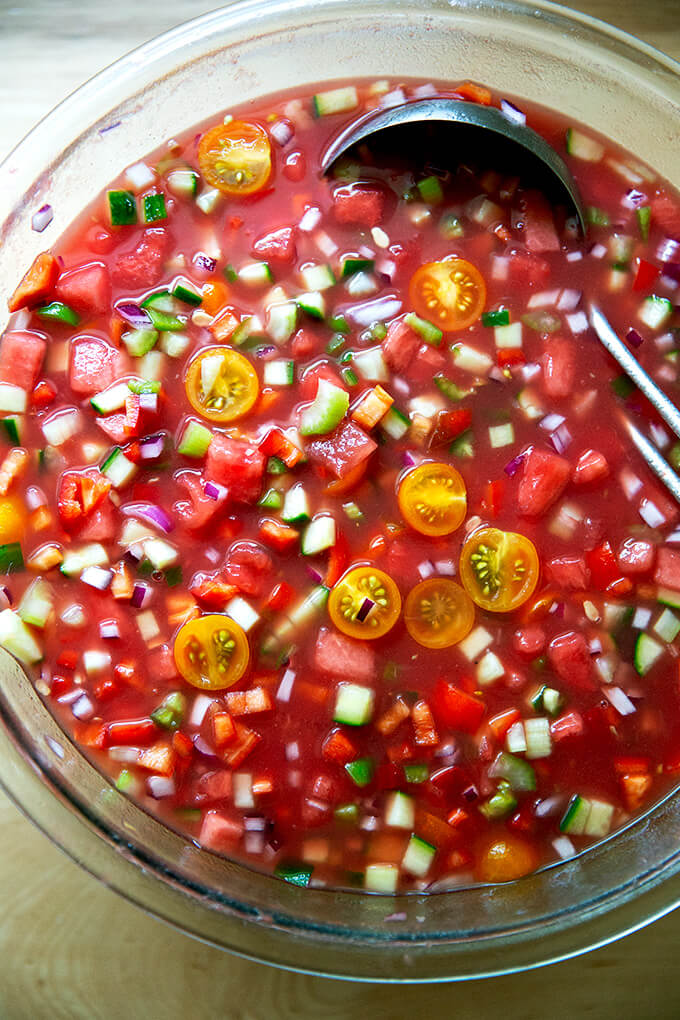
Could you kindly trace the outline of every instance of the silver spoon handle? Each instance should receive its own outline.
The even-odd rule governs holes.
[[[655,447],[626,417],[622,415],[622,420],[632,440],[653,472],[672,494],[676,501],[680,504],[680,479]]]
[[[644,395],[656,409],[675,434],[680,438],[680,412],[661,389],[656,384],[640,365],[617,335],[605,317],[596,305],[591,304],[589,310],[591,324],[603,345],[615,359]]]

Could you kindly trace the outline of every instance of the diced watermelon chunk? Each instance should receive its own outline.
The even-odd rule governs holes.
[[[632,538],[628,538],[622,541],[617,553],[617,562],[620,570],[625,574],[642,574],[650,572],[654,563],[655,551],[655,546],[649,542]]]
[[[591,483],[605,477],[609,474],[609,466],[607,460],[601,452],[591,449],[587,449],[579,458],[574,470],[572,480],[577,484],[586,484]]]
[[[567,338],[559,337],[552,337],[546,343],[544,348],[543,369],[543,383],[546,394],[553,398],[564,398],[570,395],[573,389],[576,370],[576,349],[573,341]]]
[[[124,375],[127,367],[125,355],[120,351],[101,339],[93,337],[80,337],[75,339],[71,347],[70,374],[70,387],[75,393],[90,394],[101,391],[109,386],[117,379]]]
[[[189,500],[178,501],[173,508],[185,525],[192,530],[199,530],[211,523],[224,506],[225,499],[214,499],[205,494],[205,485],[200,475],[196,472],[188,470],[180,473],[177,477],[178,483],[187,490]]]
[[[230,499],[237,502],[251,503],[256,501],[260,496],[266,464],[266,457],[256,446],[236,440],[221,434],[215,434],[209,447],[206,460],[205,473],[206,477],[213,480],[227,488]]]
[[[511,252],[508,270],[509,283],[519,286],[526,286],[537,289],[545,287],[549,282],[551,275],[551,267],[547,260],[538,255],[522,251]]]
[[[372,439],[360,428],[351,422],[346,422],[327,437],[311,442],[306,449],[310,458],[329,470],[339,478],[344,477],[373,453],[377,446],[376,442]]]
[[[291,342],[291,352],[294,359],[305,359],[312,356],[321,350],[323,342],[320,336],[308,327],[302,327],[294,335]],[[312,395],[309,399],[313,399]]]
[[[256,597],[262,597],[271,586],[271,580],[274,570],[274,564],[268,552],[260,544],[250,541],[239,541],[230,547],[222,574],[225,581],[236,586],[245,594]]]
[[[671,589],[675,591],[680,591],[680,552],[666,547],[659,547],[657,557],[657,563],[654,575],[654,581],[661,587]]]
[[[27,391],[32,390],[39,376],[47,346],[46,340],[41,336],[35,333],[27,331],[12,331],[4,334],[0,347],[0,382],[9,383]]]
[[[99,428],[114,442],[119,444],[124,442],[129,438],[129,434],[126,428],[126,415],[122,413],[116,413],[103,417],[96,417],[95,421]]]
[[[346,389],[336,367],[327,361],[319,361],[305,370],[301,378],[298,390],[301,400],[313,400],[316,396],[320,379],[325,379],[331,382],[339,388]]]
[[[443,351],[427,344],[421,344],[412,360],[405,370],[406,375],[410,381],[420,383],[431,382],[435,375],[445,372],[450,363]]]
[[[385,201],[385,194],[383,190],[375,186],[364,184],[350,184],[336,188],[333,197],[335,218],[339,223],[348,224],[355,224],[371,228],[378,225],[382,221]]]
[[[314,665],[319,671],[334,676],[352,680],[359,683],[365,683],[374,679],[376,670],[375,650],[367,643],[358,641],[345,635],[322,628],[319,633],[314,654]]]
[[[526,191],[524,198],[524,238],[527,249],[533,253],[539,253],[560,250],[560,242],[556,231],[551,207],[544,195],[537,191]]]
[[[519,654],[533,659],[541,653],[545,646],[546,636],[543,627],[539,624],[528,624],[517,629],[513,635],[513,648]]]
[[[388,328],[387,334],[382,343],[383,353],[388,366],[395,372],[404,372],[409,367],[422,343],[421,338],[402,318],[391,322]]]
[[[589,582],[590,572],[583,557],[575,556],[563,556],[551,560],[546,566],[546,571],[549,582],[561,589],[574,591],[586,589]]]
[[[593,668],[590,654],[586,640],[583,634],[571,631],[557,636],[553,639],[548,647],[548,657],[550,664],[562,681],[571,686],[584,690],[589,690],[593,688],[592,673]]]
[[[205,813],[198,838],[198,843],[207,849],[220,853],[228,853],[232,851],[240,839],[243,833],[243,823],[238,819],[216,810],[212,810]]]
[[[254,242],[252,248],[252,254],[259,259],[284,263],[292,263],[295,259],[297,254],[294,229],[290,227],[283,227],[263,235]]]
[[[117,521],[115,508],[108,498],[101,505],[90,513],[77,533],[78,539],[88,542],[108,542],[114,539],[117,528]]]
[[[518,505],[521,513],[531,516],[540,516],[559,498],[569,480],[571,469],[568,461],[555,453],[536,447],[531,447],[523,462],[523,472],[518,491]]]
[[[199,778],[196,787],[195,801],[199,803],[226,800],[231,797],[232,785],[232,773],[224,768],[206,773]]]
[[[652,217],[661,227],[661,228],[673,238],[680,241],[680,205],[664,191],[660,190],[651,200]]]
[[[157,680],[173,680],[178,675],[172,647],[166,644],[156,647],[150,654],[151,662],[150,674]]]
[[[167,231],[163,228],[151,228],[145,230],[141,240],[133,251],[121,254],[117,257],[112,274],[113,282],[119,286],[132,288],[153,286],[160,280],[163,269],[163,261],[169,245],[169,237]]]
[[[111,283],[108,270],[102,262],[93,262],[73,269],[60,276],[56,286],[56,298],[82,315],[101,315],[109,310],[111,303]]]

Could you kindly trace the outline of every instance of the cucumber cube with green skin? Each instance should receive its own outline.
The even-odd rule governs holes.
[[[42,660],[44,654],[29,629],[19,616],[10,609],[5,609],[0,614],[0,645],[21,662],[28,665],[34,664]]]
[[[499,778],[505,780],[513,791],[519,792],[532,791],[536,789],[536,776],[534,768],[524,759],[505,751],[501,751],[490,767],[488,773],[491,778]]]
[[[374,774],[374,761],[370,758],[361,758],[348,763],[345,766],[346,772],[355,784],[360,787],[364,787],[370,783]]]
[[[440,181],[436,176],[432,175],[416,183],[422,201],[430,205],[439,205],[443,200],[443,192]]]
[[[366,867],[364,879],[364,888],[370,891],[390,894],[396,892],[397,885],[399,877],[399,870],[396,865],[390,864],[371,864]]]
[[[636,214],[640,236],[643,241],[647,241],[649,239],[649,235],[651,222],[651,207],[640,207],[636,210]]]
[[[144,197],[143,202],[143,218],[145,223],[149,223],[168,218],[165,205],[165,196],[161,193],[152,193]]]
[[[395,791],[387,795],[385,811],[385,824],[392,828],[398,828],[408,830],[412,830],[415,823],[415,801],[412,797],[399,791]]]
[[[178,453],[184,456],[199,459],[205,457],[213,437],[211,430],[194,419],[190,419],[187,423],[183,431],[177,447]]]
[[[24,570],[24,562],[21,545],[17,542],[0,545],[0,574],[4,575]]]
[[[303,411],[300,421],[300,433],[304,436],[308,436],[328,433],[333,431],[346,415],[349,408],[349,395],[347,391],[322,378],[319,382],[316,396],[313,402]]]
[[[483,313],[482,318],[482,324],[486,327],[506,326],[510,324],[509,310],[504,308],[493,311]]]
[[[373,716],[375,693],[371,688],[351,682],[344,682],[339,685],[336,694],[336,702],[333,717],[335,722],[355,726],[360,726],[368,724]]]
[[[314,869],[304,864],[281,862],[275,869],[276,876],[293,885],[304,887],[309,885],[313,871]]]
[[[517,806],[517,801],[507,781],[501,781],[496,792],[485,802],[478,807],[480,811],[488,820],[501,819],[508,816]]]
[[[356,804],[351,803],[338,806],[334,811],[334,817],[337,821],[349,824],[357,824],[359,812]]]
[[[258,506],[268,509],[278,510],[282,507],[283,499],[280,492],[273,488],[270,488],[260,499],[258,502]]]
[[[12,445],[17,446],[21,444],[20,429],[20,423],[23,420],[17,416],[2,418],[2,425],[9,440]]]
[[[181,692],[175,691],[167,695],[158,707],[150,713],[150,718],[160,727],[167,730],[175,730],[181,725],[186,711],[186,699]]]
[[[427,343],[433,346],[439,346],[443,338],[443,334],[441,330],[433,324],[427,320],[423,319],[411,311],[404,316],[404,320],[410,327],[417,334]]]
[[[424,877],[429,870],[436,854],[436,847],[435,847],[416,835],[412,835],[402,861],[402,867],[411,874],[420,877]]]
[[[111,224],[114,226],[131,225],[137,223],[137,209],[135,197],[130,191],[120,190],[114,190],[107,193]]]

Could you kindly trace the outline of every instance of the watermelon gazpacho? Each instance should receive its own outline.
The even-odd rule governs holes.
[[[8,301],[11,317],[0,343],[0,643],[23,663],[64,729],[119,790],[208,851],[246,862],[295,883],[395,892],[510,880],[583,851],[650,806],[676,782],[680,764],[680,529],[677,510],[625,437],[624,411],[678,467],[680,447],[593,337],[586,310],[593,297],[656,381],[679,397],[680,205],[676,193],[636,158],[556,114],[531,106],[525,112],[474,84],[362,82],[279,97],[201,127],[127,169],[52,248],[39,254]],[[322,178],[319,155],[336,130],[367,109],[436,93],[491,103],[528,122],[565,156],[588,210],[588,234],[506,165],[386,166],[365,149]]]

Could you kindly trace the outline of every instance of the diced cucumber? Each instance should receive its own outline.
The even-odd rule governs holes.
[[[121,382],[115,384],[107,389],[96,394],[89,400],[91,405],[99,414],[108,414],[125,406],[126,399],[130,394],[130,389],[127,382]]]
[[[456,367],[476,375],[486,375],[493,365],[493,360],[487,355],[463,343],[456,343],[451,349],[451,353]]]
[[[312,100],[313,110],[317,117],[330,115],[354,110],[357,106],[359,101],[356,87],[348,86],[329,90],[314,95]]]
[[[505,669],[500,659],[494,652],[487,650],[479,662],[477,668],[477,681],[482,687],[490,684],[504,675]]]
[[[165,373],[165,360],[164,355],[161,351],[155,350],[151,350],[141,358],[137,366],[137,371],[140,377],[147,381],[151,381],[163,378]]]
[[[365,868],[364,883],[364,888],[369,891],[380,893],[391,894],[396,892],[399,876],[399,870],[397,866],[393,864],[370,864]]]
[[[194,419],[189,419],[186,424],[177,447],[178,452],[184,456],[195,458],[200,458],[204,457],[212,440],[213,436],[212,432],[204,425]]]
[[[167,217],[164,194],[160,192],[154,192],[143,197],[142,204],[142,209],[143,219],[145,223],[149,223],[168,218]]]
[[[545,411],[537,394],[527,386],[517,394],[517,401],[526,418],[530,420],[536,420],[545,416]]]
[[[289,864],[282,862],[281,864],[277,864],[274,873],[278,878],[282,878],[284,882],[287,882],[291,885],[299,885],[304,889],[308,886],[312,876],[313,869],[303,864]]]
[[[541,717],[537,718],[532,718],[524,720],[524,727],[527,747],[526,754],[527,759],[532,760],[547,757],[551,754],[552,748],[550,729],[550,725],[548,719]]]
[[[83,654],[83,664],[85,671],[88,676],[96,676],[100,675],[109,669],[111,665],[111,657],[110,653],[104,651],[93,649],[88,649]]]
[[[34,664],[42,660],[43,654],[41,649],[34,637],[20,616],[9,609],[5,609],[0,614],[0,645],[21,662],[28,665]]]
[[[259,615],[255,609],[246,600],[239,596],[235,596],[230,601],[225,608],[224,612],[242,628],[244,632],[248,633],[260,619]]]
[[[299,603],[289,612],[288,616],[290,621],[294,627],[299,628],[304,626],[313,620],[318,613],[324,608],[328,599],[329,589],[324,586],[317,586]]]
[[[310,291],[305,293],[297,295],[295,299],[297,306],[302,312],[315,319],[322,320],[326,314],[326,306],[324,297],[320,291]]]
[[[651,207],[647,206],[645,207],[640,207],[636,210],[636,214],[640,235],[643,241],[648,241],[651,222]]]
[[[605,603],[603,606],[603,622],[604,626],[610,633],[618,630],[631,614],[631,607],[620,603]]]
[[[48,444],[54,447],[62,445],[79,432],[81,428],[81,419],[80,412],[75,409],[68,409],[57,413],[42,422],[42,432]]]
[[[202,191],[196,198],[196,204],[201,211],[206,215],[212,214],[219,204],[222,198],[222,192],[218,189],[210,188]]]
[[[141,357],[151,350],[155,345],[158,339],[158,332],[152,328],[143,328],[130,331],[123,334],[122,340],[129,354],[133,357]]]
[[[334,721],[345,725],[360,726],[368,724],[373,716],[375,693],[372,688],[350,682],[344,682],[338,685],[336,696],[336,701],[333,716]]]
[[[160,336],[159,344],[160,350],[169,356],[175,358],[180,358],[184,356],[188,349],[191,343],[191,339],[186,333],[180,332],[163,332]]]
[[[349,406],[349,395],[347,391],[322,378],[319,382],[316,396],[313,402],[303,411],[300,421],[300,433],[305,436],[325,434],[334,430],[347,413]]]
[[[304,522],[310,520],[310,510],[309,499],[306,491],[301,483],[297,483],[285,492],[282,514],[282,519],[289,524]]]
[[[273,275],[268,263],[264,262],[253,262],[241,267],[238,271],[238,280],[243,284],[249,287],[254,287],[267,286],[273,282]]]
[[[601,143],[570,126],[566,133],[566,149],[568,154],[585,161],[593,162],[597,162],[601,160],[604,154],[605,149]]]
[[[652,295],[644,299],[640,307],[638,314],[641,321],[651,329],[657,329],[664,325],[670,318],[673,312],[673,306],[670,300],[664,297]]]
[[[654,632],[663,640],[669,643],[673,642],[680,631],[680,621],[677,616],[668,609],[664,609],[660,616],[653,627]]]
[[[454,440],[449,447],[449,451],[452,456],[464,459],[472,459],[474,455],[473,435],[472,430],[468,429]]]
[[[281,303],[274,303],[269,306],[266,317],[268,335],[275,344],[280,345],[285,343],[289,340],[296,328],[297,322],[297,305],[292,301],[286,301]]]
[[[169,291],[165,289],[163,290],[154,292],[146,297],[140,305],[150,313],[151,310],[171,315],[175,315],[178,310],[178,304]]]
[[[107,458],[102,465],[100,469],[102,473],[110,480],[113,487],[117,489],[122,487],[130,481],[137,472],[138,469],[136,464],[126,458],[123,452],[120,448],[116,447]]]
[[[270,488],[258,501],[258,506],[267,509],[277,510],[281,509],[283,501],[280,493],[274,488]]]
[[[353,298],[359,298],[368,296],[375,293],[379,289],[377,281],[373,273],[361,272],[356,273],[347,280],[346,287],[347,293]]]
[[[417,188],[422,201],[430,205],[439,205],[443,201],[444,195],[441,183],[438,177],[431,175],[417,182]]]
[[[311,264],[302,268],[300,272],[302,283],[306,290],[319,292],[334,286],[337,282],[333,272],[330,266],[321,264]]]
[[[292,361],[279,359],[265,362],[263,370],[263,383],[268,386],[288,386],[293,384],[295,379],[295,363]]]
[[[642,676],[646,675],[664,652],[664,647],[646,633],[641,633],[637,639],[634,652],[634,662],[637,672]]]
[[[24,623],[40,628],[44,628],[52,612],[54,603],[54,592],[52,586],[42,578],[38,576],[29,586],[24,593],[19,604],[17,611]]]
[[[498,778],[505,779],[513,790],[517,792],[532,791],[536,789],[536,777],[534,768],[525,760],[505,751],[501,751],[490,767],[488,773],[491,778]]]
[[[400,791],[395,791],[387,795],[386,799],[385,814],[384,819],[387,826],[395,828],[399,828],[412,831],[415,823],[415,803],[414,798]]]
[[[403,437],[408,431],[410,427],[410,419],[399,410],[393,406],[387,412],[380,421],[379,425],[380,429],[392,439],[397,440]]]
[[[574,835],[580,835],[584,833],[590,810],[590,800],[579,795],[575,795],[570,801],[559,825],[560,831]]]
[[[202,294],[193,283],[185,278],[180,277],[173,283],[171,292],[173,297],[179,302],[195,307],[199,306],[202,302],[203,298]]]
[[[374,260],[365,258],[347,257],[342,260],[341,271],[341,275],[343,279],[358,273],[366,272],[371,273],[374,268]]]
[[[12,416],[1,419],[2,426],[11,444],[17,447],[21,442],[21,434],[23,430],[23,418],[19,416]]]
[[[493,640],[492,636],[483,626],[477,626],[458,644],[458,648],[463,655],[471,662],[478,658],[485,649],[487,649]]]
[[[543,708],[552,717],[556,716],[561,710],[564,704],[564,699],[561,693],[554,688],[546,687],[543,693]]]
[[[168,174],[167,181],[168,188],[173,195],[182,198],[195,198],[198,190],[199,177],[192,169],[175,169]]]
[[[0,411],[14,413],[22,413],[26,411],[28,400],[28,395],[26,391],[19,387],[8,383],[0,383]]]
[[[424,341],[432,346],[439,346],[443,338],[443,332],[433,324],[427,320],[421,318],[411,311],[404,316],[404,320],[416,334],[418,334]]]
[[[418,836],[412,835],[409,841],[406,851],[402,860],[402,867],[411,874],[420,877],[424,877],[429,870],[436,854],[436,848]]]
[[[448,399],[453,402],[458,402],[469,396],[472,391],[468,389],[463,389],[447,376],[443,373],[439,373],[434,376],[433,381],[442,394]]]
[[[506,817],[517,807],[517,800],[507,781],[501,780],[495,793],[486,801],[479,806],[480,811],[488,820],[501,819]]]
[[[137,210],[135,197],[130,191],[122,190],[112,190],[107,192],[110,220],[111,224],[115,226],[136,224],[137,220]]]
[[[336,538],[336,528],[335,519],[329,515],[322,515],[311,520],[303,533],[301,543],[301,551],[303,555],[309,556],[317,554],[335,546]]]
[[[148,308],[147,311],[152,322],[153,327],[160,332],[180,332],[185,329],[187,322],[186,316],[179,316],[154,308]],[[169,296],[171,301],[175,300]]]
[[[657,590],[657,601],[672,608],[680,609],[680,591],[659,587]]]
[[[60,568],[61,573],[70,577],[80,575],[86,567],[93,566],[105,567],[110,563],[105,547],[99,543],[91,543],[75,550],[70,549],[65,552]]]
[[[152,565],[155,570],[163,571],[177,562],[179,556],[178,551],[174,546],[160,538],[149,538],[144,541],[143,546],[145,555]]]
[[[590,809],[585,823],[584,834],[591,837],[603,837],[607,835],[610,830],[612,818],[614,813],[614,807],[609,803],[595,799],[590,800]]]
[[[390,379],[390,374],[384,358],[382,347],[378,346],[355,352],[352,357],[352,365],[360,377],[368,381],[377,382],[386,382]]]
[[[490,426],[488,430],[490,445],[493,448],[501,448],[514,443],[515,437],[513,423],[505,423],[497,426]]]
[[[522,322],[514,322],[507,325],[498,326],[494,327],[494,338],[495,344],[498,349],[516,349],[522,347]]]

